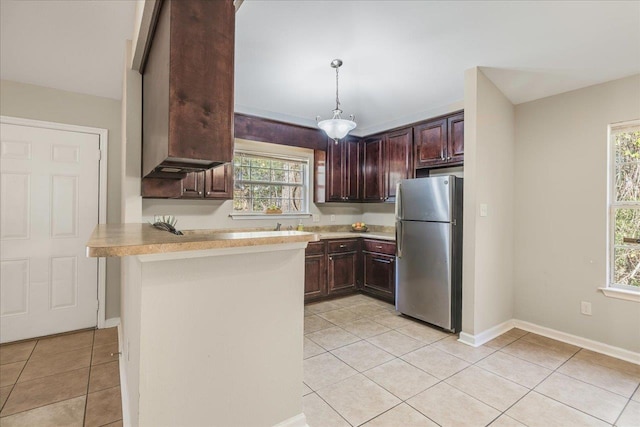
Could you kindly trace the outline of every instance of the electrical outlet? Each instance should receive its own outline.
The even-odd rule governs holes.
[[[335,215],[331,215],[330,217],[330,221],[333,222],[335,222]]]
[[[320,215],[318,214],[313,214],[312,217],[312,222],[316,223],[320,222]]]
[[[581,301],[581,313],[585,315],[592,315],[592,307],[590,302]]]

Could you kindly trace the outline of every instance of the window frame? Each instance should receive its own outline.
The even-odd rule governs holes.
[[[640,210],[640,201],[633,202],[623,201],[616,201],[615,177],[617,168],[615,139],[613,135],[616,130],[623,128],[640,127],[640,119],[609,124],[607,137],[608,143],[607,174],[607,235],[606,286],[600,289],[606,296],[633,301],[640,302],[640,288],[633,286],[614,283],[615,271],[615,249],[621,247],[615,243],[616,212],[620,209],[626,209],[630,208]]]
[[[229,216],[235,219],[270,219],[287,218],[291,219],[300,218],[307,218],[311,216],[310,207],[310,161],[308,157],[254,150],[240,148],[235,150],[233,157],[232,164],[236,164],[235,163],[236,155],[240,154],[255,157],[297,162],[304,165],[304,171],[302,175],[303,180],[302,187],[302,198],[303,209],[299,212],[285,212],[277,214],[268,214],[264,212],[243,212],[235,211],[232,205],[232,211]],[[248,181],[240,181],[250,184],[263,184],[282,185],[283,183],[268,181],[260,182]],[[234,166],[234,191],[235,189],[235,165]],[[235,202],[235,190],[234,195],[232,202]]]

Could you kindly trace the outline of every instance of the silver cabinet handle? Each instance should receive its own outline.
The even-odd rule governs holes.
[[[202,193],[202,191],[200,191],[199,190],[198,195],[201,195]]]
[[[346,245],[342,244],[338,247],[342,248],[346,248]]]
[[[448,155],[447,160],[451,160],[452,158],[453,157],[449,156]]]
[[[402,222],[398,220],[396,228],[397,252],[397,257],[400,258],[402,257],[402,253],[403,231]]]
[[[393,262],[390,260],[378,258],[373,258],[373,261],[379,262],[387,264],[391,264]]]
[[[377,249],[382,249],[382,246],[376,246]]]

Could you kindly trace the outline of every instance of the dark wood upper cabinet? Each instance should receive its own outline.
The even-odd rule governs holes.
[[[233,187],[234,181],[232,163],[228,163],[205,171],[190,172],[181,180],[161,178],[144,178],[142,181],[142,197],[147,198],[201,199],[210,199],[229,200],[233,198]]]
[[[382,201],[395,202],[396,185],[399,180],[413,177],[413,165],[412,161],[413,143],[412,128],[407,128],[364,139],[363,168],[363,202],[378,202]]]
[[[164,0],[160,8],[154,34],[143,69],[143,162],[142,173],[144,177],[182,178],[188,172],[207,169],[232,160],[233,150],[235,9],[232,0]]]
[[[438,120],[419,125],[414,127],[415,153],[415,168],[427,167],[445,162],[447,153],[447,119]]]
[[[233,188],[234,184],[233,167],[232,163],[227,163],[227,164],[210,169],[204,172],[205,181],[204,182],[204,197],[210,199],[214,199],[229,200],[233,199]]]
[[[322,194],[318,191],[318,186],[322,187],[321,183],[316,183],[316,189],[314,200],[317,203],[328,202],[338,202],[359,201],[361,188],[361,146],[359,138],[349,137],[336,144],[333,140],[328,140],[326,159],[324,166],[325,194],[325,199],[322,199]],[[316,169],[315,180],[322,180],[323,178],[318,168],[318,159],[316,159]]]
[[[182,179],[182,185],[181,198],[202,198],[204,193],[204,184],[205,179],[204,172],[192,172],[187,174],[185,178]]]
[[[451,163],[462,163],[464,159],[464,114],[460,113],[448,118],[448,156],[447,160]]]
[[[402,179],[414,178],[413,155],[413,135],[411,127],[401,130],[392,132],[387,134],[385,144],[385,177],[386,181],[385,186],[386,190],[384,200],[391,202],[395,202],[396,192],[396,184]]]
[[[415,158],[415,169],[462,165],[464,160],[464,112],[459,112],[452,115],[443,117],[414,126]]]
[[[384,145],[386,136],[382,135],[366,139],[363,145],[363,200],[376,202],[384,200],[385,194],[385,174]]]

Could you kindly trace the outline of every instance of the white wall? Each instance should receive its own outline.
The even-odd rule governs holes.
[[[465,72],[465,163],[463,263],[463,332],[474,335],[513,318],[513,233],[514,211],[513,206],[514,186],[513,182],[515,141],[514,132],[514,106],[477,67]],[[479,216],[479,204],[487,204],[489,214],[485,217]]]
[[[626,78],[518,105],[516,109],[515,198],[515,318],[640,353],[640,304],[606,297],[596,290],[606,284],[607,180],[607,124],[640,118],[640,75]],[[592,302],[593,316],[580,314],[580,301]]]
[[[120,213],[121,121],[121,104],[119,100],[76,93],[6,80],[0,80],[0,114],[8,116],[107,129],[109,138],[107,190],[107,222],[112,223],[120,223]],[[120,304],[120,259],[107,259],[106,278],[106,317],[110,318],[119,316]]]
[[[289,226],[296,227],[301,219],[278,219],[272,218],[247,220],[233,219],[229,216],[233,208],[233,201],[185,200],[144,199],[142,203],[143,221],[152,220],[154,215],[175,215],[178,220],[178,228],[183,229],[226,228],[275,227],[277,221],[282,224],[283,229]],[[317,205],[313,203],[313,151],[308,149],[236,139],[234,148],[263,152],[284,154],[309,158],[310,200],[310,213],[320,215],[320,223],[313,223],[311,217],[302,219],[304,226],[349,224],[361,220],[363,205],[355,203],[351,204],[337,203]],[[335,221],[331,223],[331,215],[335,215]]]

